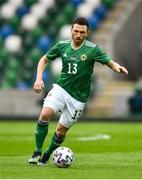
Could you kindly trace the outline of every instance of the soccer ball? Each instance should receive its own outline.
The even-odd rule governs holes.
[[[58,147],[53,153],[53,163],[57,166],[61,168],[65,168],[71,166],[72,162],[73,164],[74,159],[74,155],[71,149],[70,149],[66,147]]]

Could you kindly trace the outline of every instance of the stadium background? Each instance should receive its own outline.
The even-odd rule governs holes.
[[[108,68],[98,64],[95,65],[95,75],[92,82],[92,91],[83,116],[84,119],[92,119],[111,118],[115,117],[120,119],[123,118],[131,118],[132,114],[130,113],[128,99],[134,94],[136,89],[142,87],[141,78],[142,71],[141,69],[142,47],[142,24],[141,17],[142,1],[140,0],[131,1],[127,0],[44,0],[0,0],[0,119],[32,119],[37,118],[41,109],[42,99],[51,87],[53,81],[57,79],[60,72],[60,68],[61,64],[59,59],[48,66],[43,76],[46,86],[43,93],[39,96],[34,93],[32,88],[35,78],[37,64],[41,56],[54,44],[60,39],[62,40],[70,38],[70,31],[71,23],[77,16],[83,16],[87,18],[89,22],[91,30],[89,39],[95,43],[99,43],[112,58],[113,59],[127,68],[129,72],[128,76],[117,74],[113,72]]]
[[[142,124],[135,121],[141,122],[142,118],[142,111],[134,113],[130,112],[128,100],[134,94],[142,91],[142,82],[141,78],[142,74],[141,66],[142,54],[142,23],[141,19],[142,15],[142,0],[39,0],[0,0],[0,179],[34,179],[48,178],[51,179],[91,179],[95,178],[108,179],[142,179],[142,158],[141,154],[142,146]],[[54,166],[51,159],[46,167],[29,166],[28,161],[34,148],[34,132],[35,126],[42,104],[42,99],[51,87],[53,81],[58,78],[60,70],[60,58],[48,66],[44,74],[44,79],[46,87],[42,95],[37,95],[32,88],[35,78],[37,64],[41,56],[55,43],[60,39],[65,39],[70,37],[70,28],[72,20],[79,16],[84,16],[88,19],[91,29],[91,33],[89,39],[95,43],[99,43],[114,60],[125,66],[129,70],[129,75],[119,74],[113,72],[108,68],[96,63],[95,68],[95,75],[92,82],[92,91],[84,113],[80,120],[69,132],[68,136],[63,145],[72,149],[75,156],[75,160],[72,166],[68,169],[61,169]],[[49,144],[55,130],[56,123],[52,121],[43,149]],[[138,102],[142,104],[141,96]],[[125,122],[131,120],[132,122]]]

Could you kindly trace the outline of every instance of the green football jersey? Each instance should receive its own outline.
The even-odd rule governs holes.
[[[57,57],[61,57],[62,61],[62,68],[61,75],[57,81],[57,84],[61,86],[64,89],[73,97],[77,100],[81,102],[86,102],[88,97],[90,93],[91,85],[91,79],[95,62],[99,62],[103,64],[107,64],[111,59],[98,45],[92,43],[92,42],[85,40],[83,44],[77,49],[73,49],[71,44],[71,40],[66,40],[64,41],[60,41],[47,52],[46,55],[49,61],[55,60]]]

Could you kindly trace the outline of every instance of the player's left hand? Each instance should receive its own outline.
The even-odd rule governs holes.
[[[128,74],[128,70],[124,67],[120,65],[112,60],[110,60],[107,65],[109,67],[116,72],[121,73],[123,73]]]
[[[122,66],[119,67],[117,72],[128,74],[128,72],[126,68]]]

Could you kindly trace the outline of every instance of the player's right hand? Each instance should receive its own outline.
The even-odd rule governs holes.
[[[44,84],[43,80],[36,80],[34,84],[34,88],[33,86],[35,92],[39,94],[41,91],[43,87],[44,89]]]

